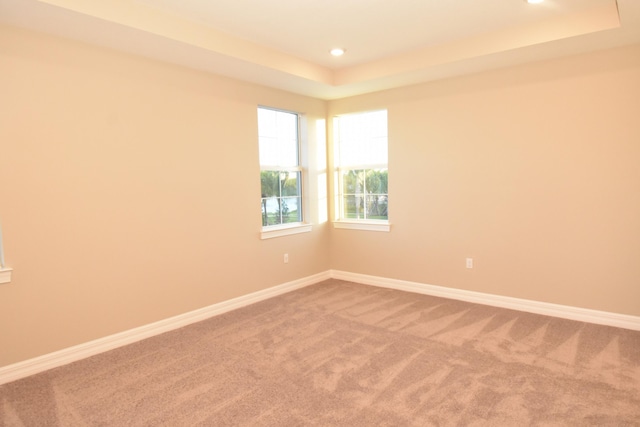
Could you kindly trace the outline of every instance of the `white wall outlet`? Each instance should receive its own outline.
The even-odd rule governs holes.
[[[7,267],[3,268],[0,268],[0,284],[9,283],[11,282],[11,277],[12,269]]]
[[[289,258],[288,253],[285,253],[283,259],[283,260],[285,264],[289,262]]]
[[[472,269],[473,267],[473,258],[466,258],[466,268],[468,269]]]

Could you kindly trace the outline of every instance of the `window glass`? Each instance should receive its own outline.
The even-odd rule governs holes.
[[[335,161],[337,168],[338,220],[388,220],[388,159],[387,112],[384,110],[366,113],[352,114],[336,117],[334,121],[335,137]]]
[[[259,153],[261,172],[261,197],[262,223],[263,227],[293,223],[303,222],[302,201],[302,169],[300,165],[298,115],[294,113],[259,107],[258,112]]]

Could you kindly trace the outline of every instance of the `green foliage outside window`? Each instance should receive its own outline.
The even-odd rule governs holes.
[[[342,176],[344,212],[346,219],[371,219],[388,220],[388,173],[387,169],[351,169],[343,172]]]
[[[300,172],[280,171],[261,171],[262,211],[262,225],[265,226],[298,222],[302,222],[301,213],[299,207],[301,203],[300,188]]]

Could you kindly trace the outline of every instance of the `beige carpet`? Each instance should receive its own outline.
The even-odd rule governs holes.
[[[484,425],[507,426],[640,426],[640,332],[582,323],[340,281],[331,280],[156,337],[0,387],[1,426],[463,426]]]

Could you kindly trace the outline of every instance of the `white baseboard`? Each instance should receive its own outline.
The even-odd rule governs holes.
[[[129,344],[186,326],[238,308],[242,307],[329,279],[331,273],[327,271],[318,274],[239,297],[173,317],[109,336],[64,349],[38,357],[6,366],[0,368],[0,385],[54,368]]]
[[[640,331],[640,317],[555,304],[490,294],[418,283],[341,271],[333,270],[329,273],[332,278],[370,285],[452,299],[504,308],[579,321]]]
[[[239,297],[183,314],[58,351],[0,368],[0,385],[10,382],[126,345],[189,325],[235,309],[261,301],[332,278],[364,284],[493,306],[580,321],[611,326],[640,331],[640,317],[599,311],[463,290],[335,270],[330,270],[318,274]]]

